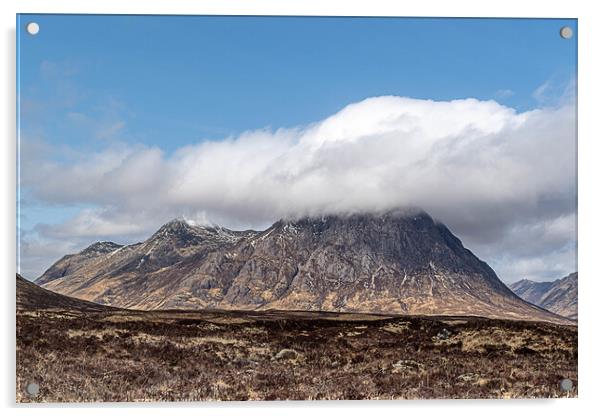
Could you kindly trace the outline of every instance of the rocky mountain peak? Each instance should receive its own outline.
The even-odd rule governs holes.
[[[279,232],[318,236],[325,235],[364,235],[380,239],[379,235],[384,232],[385,238],[388,231],[396,229],[424,229],[436,227],[436,223],[426,212],[415,210],[394,210],[383,213],[361,213],[349,214],[309,216],[293,219],[283,219],[277,222],[263,233]]]
[[[283,219],[274,224],[289,225],[294,225],[298,227],[310,227],[308,228],[330,226],[337,223],[346,223],[352,226],[364,226],[372,224],[392,224],[398,222],[406,222],[410,221],[419,222],[427,224],[434,224],[434,221],[430,215],[424,211],[415,209],[396,209],[378,213],[348,213],[308,216],[292,219]]]
[[[578,280],[578,274],[577,272],[573,272],[561,279],[561,281],[569,282],[574,283],[576,284]]]
[[[106,241],[102,242],[98,242],[91,245],[86,248],[80,252],[80,254],[87,255],[98,255],[102,254],[109,253],[124,246],[113,242]]]
[[[159,229],[154,235],[175,235],[182,234],[193,233],[200,227],[182,218],[176,218],[162,225]]]
[[[238,232],[216,225],[203,225],[181,218],[176,218],[163,225],[160,229],[151,236],[147,242],[159,243],[169,241],[177,241],[177,245],[182,246],[187,246],[208,243],[230,243],[235,242],[243,236],[246,232]]]

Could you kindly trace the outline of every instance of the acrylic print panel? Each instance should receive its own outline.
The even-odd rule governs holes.
[[[577,393],[576,134],[576,19],[510,19],[41,15],[18,15],[18,153],[17,402],[516,398],[576,397]]]

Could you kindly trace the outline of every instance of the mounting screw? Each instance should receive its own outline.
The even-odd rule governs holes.
[[[572,380],[568,379],[562,379],[560,383],[560,389],[563,391],[568,392],[573,390],[573,384]]]
[[[564,39],[568,39],[572,38],[573,34],[571,27],[567,26],[565,26],[560,29],[560,36]]]
[[[33,36],[38,34],[40,29],[39,24],[35,22],[31,22],[26,25],[26,29],[27,33]]]
[[[40,389],[39,384],[35,383],[28,383],[26,387],[26,392],[28,395],[33,397],[38,395]]]

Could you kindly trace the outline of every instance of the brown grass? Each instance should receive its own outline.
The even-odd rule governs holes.
[[[239,312],[139,312],[117,311],[98,312],[22,311],[17,313],[17,402],[245,400],[484,398],[571,397],[577,396],[577,327],[539,323],[465,318],[455,320],[450,318],[354,316],[315,313]],[[39,396],[29,397],[24,391],[29,382],[38,382],[41,388]],[[572,378],[576,390],[567,393],[559,390],[559,380]],[[284,348],[295,351],[276,358]],[[451,334],[447,337],[439,336],[444,328]]]

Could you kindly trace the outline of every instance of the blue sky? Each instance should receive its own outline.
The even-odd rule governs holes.
[[[18,15],[18,55],[21,141],[27,141],[29,151],[49,162],[69,164],[84,155],[120,147],[160,148],[166,158],[187,146],[233,138],[248,130],[304,126],[324,120],[350,104],[367,98],[390,95],[440,101],[468,98],[493,100],[518,112],[554,105],[563,98],[576,77],[576,20],[490,19],[241,17],[45,15]],[[100,208],[102,204],[85,198],[62,203],[37,197],[25,185],[22,190],[21,225],[24,234],[35,235],[38,224],[61,224],[86,209]],[[27,35],[24,28],[28,21],[38,21],[41,30],[37,36]],[[558,35],[561,26],[572,26],[575,38],[566,41]]]
[[[33,100],[51,100],[57,91],[56,77],[67,77],[74,90],[63,93],[74,101],[47,112],[44,126],[57,132],[64,142],[77,146],[83,145],[81,135],[60,121],[69,108],[107,118],[114,112],[127,119],[127,136],[168,150],[203,139],[217,139],[249,129],[301,125],[324,118],[348,104],[371,96],[396,95],[439,100],[473,97],[481,99],[495,99],[523,111],[539,104],[532,93],[547,81],[563,84],[575,74],[576,41],[565,41],[557,35],[561,25],[576,26],[573,20],[345,18],[198,17],[23,15],[21,21],[35,20],[41,24],[39,36],[20,36],[20,94]],[[33,128],[39,120],[23,118],[21,128]]]

